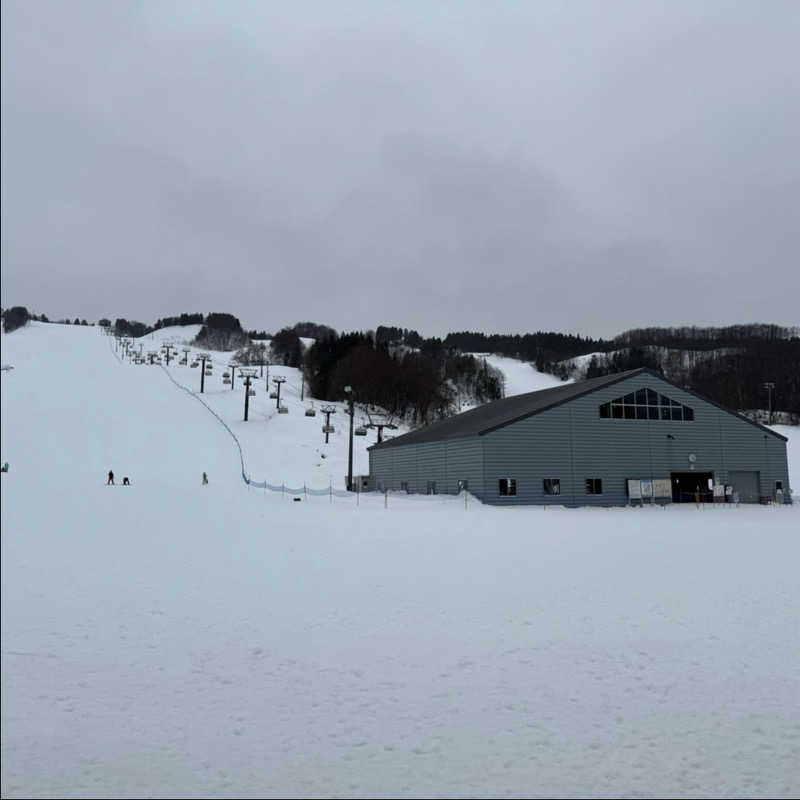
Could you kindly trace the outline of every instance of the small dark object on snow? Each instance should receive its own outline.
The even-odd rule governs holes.
[[[202,476],[202,485],[206,485],[208,484],[208,480],[207,473],[203,471]]]
[[[296,502],[300,502],[302,498],[298,497],[295,497],[292,499]]]
[[[123,479],[123,485],[125,486],[129,486],[130,484],[129,478],[126,475]]]

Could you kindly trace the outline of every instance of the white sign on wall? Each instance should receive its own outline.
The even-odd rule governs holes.
[[[628,494],[631,499],[641,499],[642,497],[641,481],[638,479],[630,479],[627,481],[628,489]]]

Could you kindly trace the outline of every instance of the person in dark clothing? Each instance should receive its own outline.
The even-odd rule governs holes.
[[[113,471],[109,470],[108,474],[107,485],[115,485],[114,482],[114,475]]]
[[[129,486],[130,484],[129,478],[126,475],[123,479],[123,485],[125,486]]]
[[[206,472],[203,472],[202,475],[202,483],[203,485],[207,485],[208,483],[208,478]]]

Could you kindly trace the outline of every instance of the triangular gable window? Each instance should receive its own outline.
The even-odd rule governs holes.
[[[640,389],[598,406],[600,418],[609,419],[627,419],[673,421],[694,421],[694,410],[650,389]]]

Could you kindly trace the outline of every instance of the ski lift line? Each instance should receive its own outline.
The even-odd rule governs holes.
[[[165,366],[159,365],[174,385],[198,401],[218,420],[231,436],[236,444],[239,452],[241,468],[241,476],[244,483],[249,487],[279,492],[287,492],[294,494],[306,493],[316,496],[324,496],[351,497],[354,493],[331,488],[325,489],[314,489],[305,486],[301,489],[288,488],[284,484],[278,485],[272,485],[266,481],[254,481],[246,472],[242,446],[238,438],[222,418],[197,394],[174,379]]]

